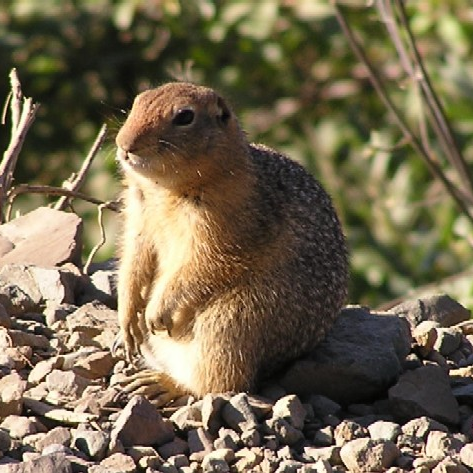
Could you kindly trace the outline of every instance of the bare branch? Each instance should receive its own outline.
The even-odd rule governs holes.
[[[450,180],[443,171],[435,158],[433,158],[423,146],[422,142],[411,132],[410,127],[391,99],[382,80],[377,73],[355,36],[336,0],[331,0],[331,3],[334,8],[337,19],[345,35],[352,50],[361,63],[366,67],[370,81],[384,104],[392,116],[406,138],[414,149],[424,160],[432,174],[441,181],[447,191],[453,198],[462,211],[469,220],[473,223],[473,215],[465,201],[465,196]]]
[[[47,186],[39,186],[23,184],[14,187],[9,191],[7,196],[8,200],[7,213],[6,212],[7,221],[9,221],[14,200],[20,195],[28,193],[44,194],[58,196],[66,196],[69,198],[77,198],[99,206],[106,204],[108,209],[118,212],[119,210],[119,203],[114,201],[106,203],[98,199],[79,192],[57,187]]]
[[[65,188],[72,191],[78,191],[82,186],[85,180],[87,174],[93,161],[104,141],[106,137],[107,127],[104,123],[101,128],[87,156],[82,165],[80,170],[75,177],[66,182]],[[57,210],[64,210],[69,204],[71,197],[63,195],[56,204],[54,208]]]

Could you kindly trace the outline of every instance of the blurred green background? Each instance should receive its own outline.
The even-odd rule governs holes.
[[[376,305],[407,294],[409,290],[468,270],[472,263],[471,226],[411,148],[401,142],[401,134],[373,90],[362,67],[354,57],[327,1],[313,0],[212,1],[208,0],[76,0],[17,0],[0,4],[0,98],[9,94],[9,70],[16,66],[26,94],[42,104],[26,142],[15,173],[16,183],[60,185],[81,164],[103,121],[111,127],[108,140],[96,159],[83,192],[108,201],[119,193],[119,177],[114,160],[113,139],[136,93],[175,78],[187,78],[216,88],[232,102],[251,140],[262,142],[288,153],[315,174],[332,195],[344,225],[351,250],[352,272],[350,302]],[[473,163],[473,6],[469,0],[433,0],[410,3],[410,21],[435,87],[444,104],[468,163]],[[415,129],[418,125],[418,97],[401,68],[390,40],[374,8],[355,1],[346,2],[350,23],[357,32],[373,62],[388,81],[390,92]],[[88,249],[100,239],[93,205],[75,201],[74,209],[85,218]],[[106,214],[108,242],[98,255],[99,260],[113,255],[119,230],[116,214]],[[470,306],[473,298],[470,277],[462,282],[460,301]],[[27,196],[16,209],[23,212],[46,201],[37,196]],[[9,136],[9,124],[0,130],[0,147],[5,150]]]

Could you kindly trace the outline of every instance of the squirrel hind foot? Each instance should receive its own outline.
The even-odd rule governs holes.
[[[129,395],[140,395],[146,397],[150,402],[158,407],[164,406],[176,399],[188,394],[185,390],[178,386],[170,376],[164,373],[152,370],[142,370],[119,381],[119,384],[123,392]]]

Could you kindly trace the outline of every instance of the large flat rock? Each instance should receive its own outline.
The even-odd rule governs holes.
[[[70,262],[79,267],[81,266],[82,236],[82,220],[76,214],[60,211],[45,207],[41,207],[29,213],[0,226],[0,267],[10,263],[23,264],[30,264],[45,267],[54,267]]]

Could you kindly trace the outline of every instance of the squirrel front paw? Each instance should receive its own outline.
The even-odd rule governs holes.
[[[118,349],[121,345],[124,349],[127,360],[131,361],[133,355],[140,353],[140,347],[144,339],[145,328],[143,325],[143,315],[137,312],[133,317],[129,317],[119,316],[120,328],[120,332],[113,345],[113,349]]]
[[[146,308],[145,313],[145,317],[146,325],[149,331],[153,332],[157,332],[165,330],[170,334],[172,329],[173,324],[172,319],[172,308],[164,308],[159,304],[153,304],[153,301],[150,301]]]

